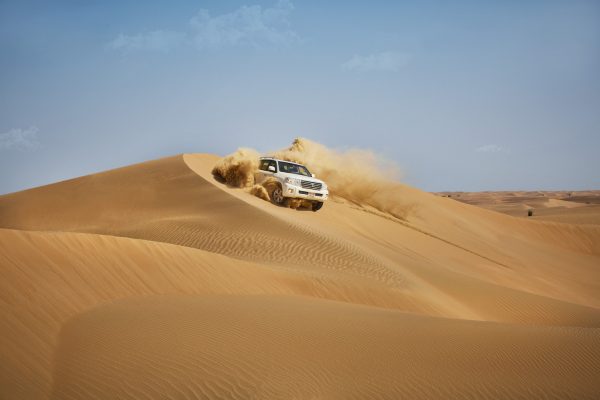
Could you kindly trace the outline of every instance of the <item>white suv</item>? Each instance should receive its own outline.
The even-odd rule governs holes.
[[[285,205],[290,198],[296,198],[310,201],[313,211],[319,210],[327,199],[329,194],[327,186],[323,181],[316,179],[314,174],[311,174],[307,168],[300,164],[268,157],[260,157],[259,170],[255,177],[255,181],[260,184],[267,182],[273,182],[272,190],[269,194],[275,203],[281,205]]]

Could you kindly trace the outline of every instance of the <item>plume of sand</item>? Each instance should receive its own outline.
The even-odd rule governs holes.
[[[219,160],[213,168],[212,173],[217,179],[231,186],[242,188],[252,187],[254,184],[254,174],[258,169],[260,155],[256,150],[247,148],[239,148],[237,151]]]
[[[213,176],[218,180],[230,186],[247,189],[249,193],[266,201],[270,201],[270,192],[273,190],[276,180],[270,180],[266,181],[261,184],[255,184],[255,180],[254,176],[258,169],[260,155],[256,150],[248,148],[240,148],[235,152],[226,156],[219,160],[212,170]]]
[[[359,206],[369,206],[399,218],[405,219],[414,207],[401,201],[402,184],[398,183],[399,169],[392,163],[370,151],[355,149],[343,151],[332,150],[321,144],[302,138],[296,138],[289,148],[269,153],[273,157],[306,165],[314,173],[328,185],[331,196],[345,199]],[[269,194],[273,187],[273,182],[268,181],[259,186],[255,184],[254,176],[258,169],[260,155],[255,149],[242,148],[218,161],[212,172],[215,177],[231,186],[249,189],[251,194],[268,201],[270,200]]]
[[[260,198],[266,201],[270,201],[270,197],[266,187],[265,186],[258,184],[254,184],[250,189],[250,193],[255,196]]]
[[[274,157],[306,165],[319,178],[325,181],[328,186],[332,196],[343,198],[360,206],[369,206],[402,219],[405,219],[415,206],[401,202],[402,185],[397,181],[400,176],[399,168],[393,163],[370,151],[357,149],[342,151],[332,150],[321,144],[302,138],[296,138],[290,148],[270,153]]]

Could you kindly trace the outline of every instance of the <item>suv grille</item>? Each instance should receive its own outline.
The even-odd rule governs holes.
[[[304,188],[314,190],[321,190],[322,188],[322,184],[320,183],[302,180],[301,183],[302,188]]]

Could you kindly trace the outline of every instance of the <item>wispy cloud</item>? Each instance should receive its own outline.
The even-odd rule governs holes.
[[[479,147],[475,149],[476,152],[489,153],[495,153],[504,151],[505,150],[501,147],[495,144],[488,144]]]
[[[409,54],[387,51],[389,52],[384,52],[367,55],[365,56],[355,55],[350,59],[342,64],[342,69],[350,71],[366,72],[373,71],[381,71],[394,72],[405,66],[409,62],[410,58]]]
[[[132,35],[127,35],[121,34],[112,41],[107,44],[109,48],[117,50],[142,50],[167,51],[175,47],[182,45],[186,40],[186,34],[181,32],[160,30]]]
[[[38,141],[37,134],[39,130],[37,127],[31,127],[26,129],[12,129],[7,132],[0,134],[0,150],[9,150],[14,149],[23,151],[36,149],[40,146],[40,142]]]
[[[291,29],[290,16],[294,9],[293,4],[288,0],[280,0],[272,7],[263,8],[261,5],[243,6],[229,13],[211,16],[208,10],[201,10],[192,18],[185,30],[180,31],[166,30],[159,30],[131,35],[120,34],[117,38],[108,43],[108,48],[125,51],[140,50],[167,51],[183,45],[193,45],[199,49],[238,46],[248,46],[259,47],[265,45],[287,45],[298,41],[298,35]]]
[[[207,10],[201,10],[191,21],[193,40],[198,47],[213,47],[243,45],[259,46],[263,44],[290,44],[298,39],[297,35],[291,30],[289,18],[294,9],[293,3],[286,0],[281,0],[273,7],[263,9],[260,5],[244,6],[230,13],[211,17]]]

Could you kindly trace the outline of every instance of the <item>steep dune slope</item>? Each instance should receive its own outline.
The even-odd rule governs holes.
[[[528,397],[593,398],[600,390],[593,378],[600,370],[600,232],[599,228],[520,220],[397,185],[388,195],[412,207],[404,219],[365,204],[335,198],[317,213],[281,208],[214,180],[210,171],[218,157],[198,154],[165,158],[0,197],[0,314],[0,398],[243,398],[297,397],[302,398],[407,397]]]

